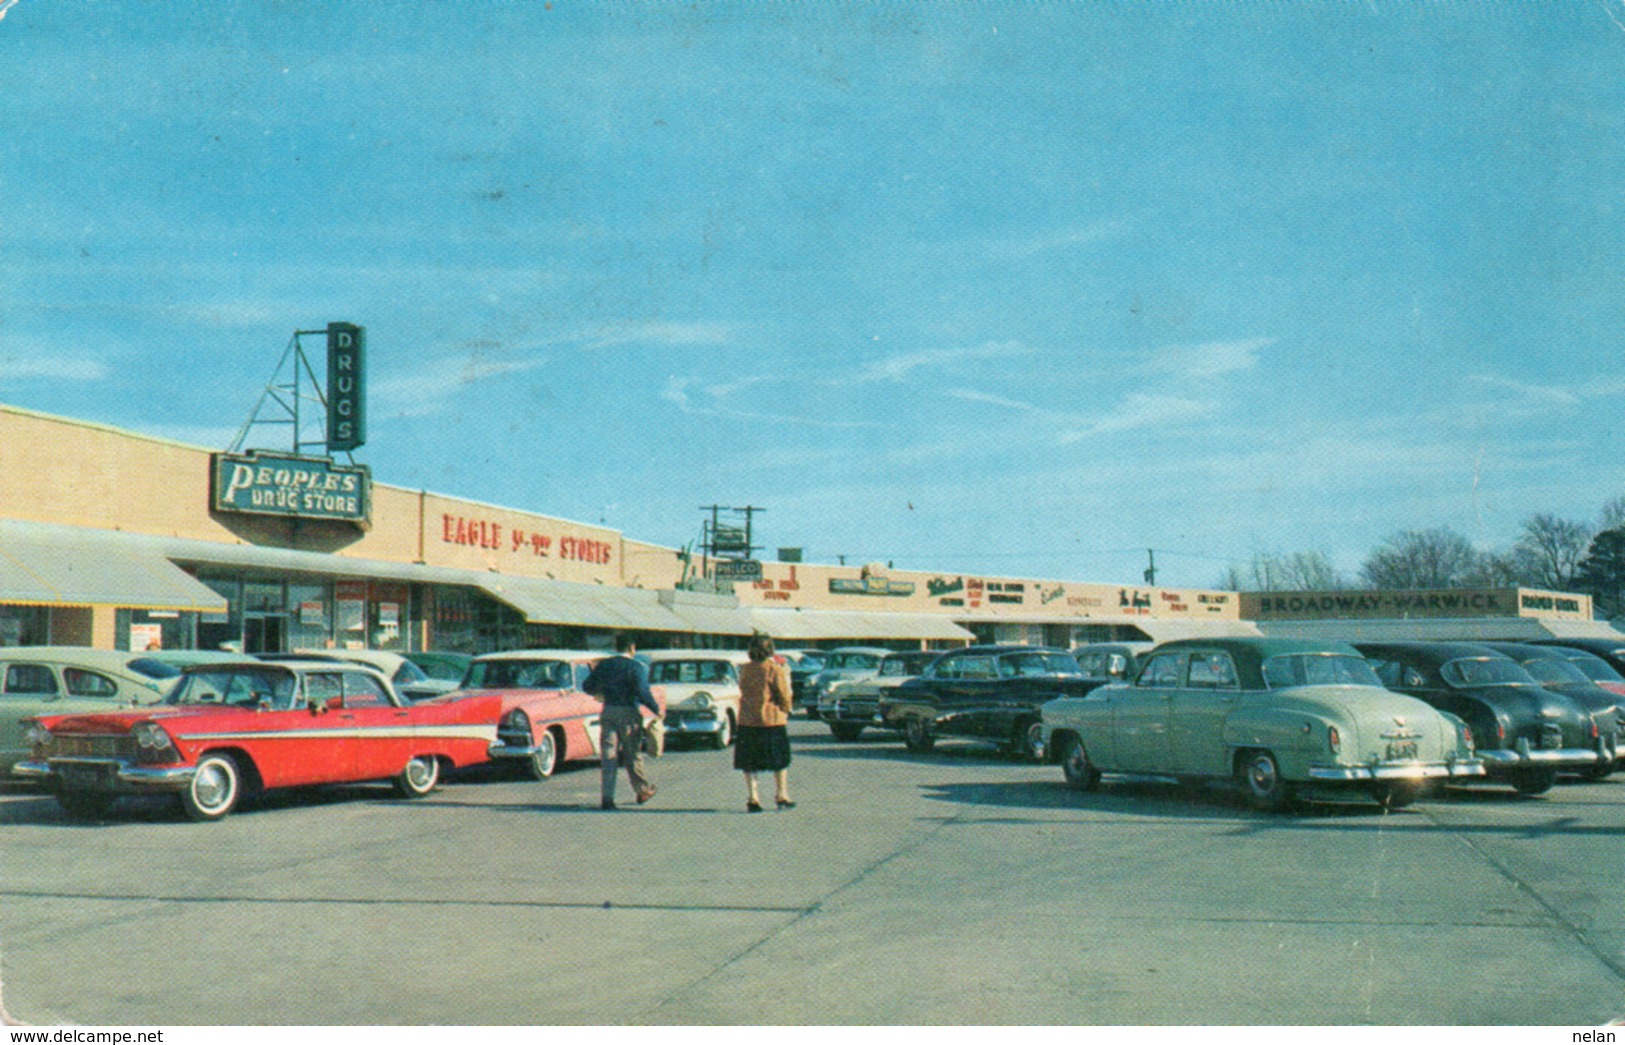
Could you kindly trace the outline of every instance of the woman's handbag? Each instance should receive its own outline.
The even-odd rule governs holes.
[[[646,720],[643,727],[643,750],[651,756],[658,758],[663,754],[665,743],[665,728],[663,718],[653,717]]]

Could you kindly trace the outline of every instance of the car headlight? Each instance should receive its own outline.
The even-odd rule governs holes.
[[[696,694],[689,700],[685,702],[685,707],[696,710],[707,710],[711,708],[714,702],[711,694],[705,692],[701,692]]]
[[[37,753],[43,755],[44,749],[48,747],[52,736],[49,730],[38,724],[30,724],[25,734],[25,742]]]
[[[528,733],[530,726],[526,713],[521,708],[515,708],[506,714],[501,721],[500,729],[507,732],[513,732]]]
[[[171,761],[179,756],[168,733],[155,722],[142,722],[135,725],[131,731],[138,748],[138,757],[147,761]]]

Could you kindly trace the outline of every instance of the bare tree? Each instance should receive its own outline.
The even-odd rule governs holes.
[[[1522,534],[1514,545],[1513,553],[1523,573],[1523,582],[1531,586],[1561,591],[1571,590],[1581,561],[1584,557],[1593,534],[1586,525],[1557,517],[1548,513],[1538,513],[1525,520]]]
[[[1403,589],[1428,589],[1466,586],[1481,558],[1467,538],[1447,527],[1427,530],[1409,530],[1390,535],[1368,557],[1360,570],[1362,581],[1374,588]]]
[[[1246,567],[1230,564],[1221,576],[1218,586],[1231,590],[1300,591],[1335,590],[1345,586],[1345,580],[1325,553],[1318,551],[1299,551],[1285,554],[1256,552]]]

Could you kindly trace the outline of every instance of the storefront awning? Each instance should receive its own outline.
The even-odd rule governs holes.
[[[779,640],[809,641],[830,640],[909,640],[974,641],[974,635],[947,617],[930,614],[752,608],[750,614],[756,628]]]
[[[684,626],[684,630],[699,634],[751,636],[756,630],[749,610],[739,604],[734,596],[676,590],[659,592],[659,600]]]
[[[226,600],[156,552],[140,549],[114,535],[65,528],[29,529],[13,524],[0,529],[0,602],[63,606],[99,606],[168,611],[225,612]]]
[[[1255,622],[1232,619],[1137,618],[1131,621],[1113,623],[1126,623],[1142,631],[1155,643],[1183,639],[1256,636],[1263,634]]]
[[[687,631],[685,623],[662,604],[657,591],[618,588],[536,578],[473,574],[481,590],[521,612],[530,623],[562,624],[620,630]]]

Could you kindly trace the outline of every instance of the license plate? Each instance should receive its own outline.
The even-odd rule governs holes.
[[[1545,733],[1541,739],[1541,748],[1553,750],[1561,748],[1562,744],[1562,738],[1560,734],[1554,733]]]
[[[1405,741],[1403,742],[1392,742],[1387,745],[1387,760],[1414,760],[1418,753],[1418,745],[1416,741]]]
[[[62,765],[59,770],[62,786],[71,790],[108,791],[114,789],[114,778],[108,767],[79,765]]]

